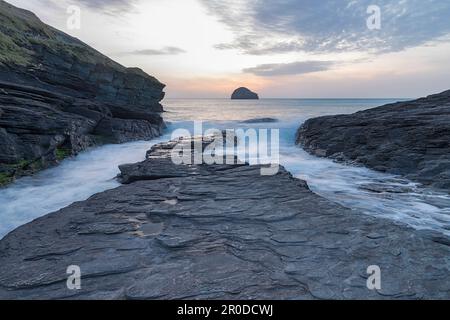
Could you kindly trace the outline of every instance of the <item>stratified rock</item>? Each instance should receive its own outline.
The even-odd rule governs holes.
[[[0,241],[0,299],[357,299],[450,299],[449,263],[450,249],[448,238],[431,232],[419,232],[387,220],[371,217],[339,206],[311,192],[305,182],[294,178],[283,167],[275,176],[262,176],[259,166],[237,165],[175,165],[170,158],[171,150],[179,143],[192,143],[184,140],[154,146],[144,162],[121,167],[123,181],[129,184],[95,195],[89,199],[38,219],[14,231]],[[367,285],[367,268],[377,264],[381,270],[381,290],[368,290]],[[66,285],[68,265],[81,268],[81,290],[69,290]]]
[[[231,97],[231,99],[236,100],[258,100],[259,98],[258,94],[257,94],[253,92],[247,88],[243,87],[236,89],[233,93]]]
[[[164,85],[154,78],[135,68],[125,68],[78,40],[43,23],[31,12],[17,8],[0,0],[0,185],[9,182],[16,176],[27,174],[47,167],[66,157],[81,151],[90,146],[108,142],[117,143],[140,139],[150,139],[160,134],[164,124],[159,113],[163,111],[160,102],[164,96]]]
[[[316,155],[330,157],[342,161],[356,162],[376,170],[401,175],[423,184],[450,191],[450,90],[442,93],[412,101],[395,103],[349,115],[327,116],[308,120],[298,131],[297,142],[306,150]]]

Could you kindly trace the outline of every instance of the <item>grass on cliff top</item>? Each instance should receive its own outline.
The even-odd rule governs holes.
[[[0,1],[0,62],[7,64],[29,65],[33,59],[33,53],[29,44],[28,36],[30,33],[44,35],[46,30],[39,25],[43,23],[38,18],[31,13],[24,10],[18,9],[1,0]]]
[[[9,175],[4,173],[0,173],[0,187],[6,186],[6,185],[11,183],[13,181],[13,177]]]
[[[80,41],[52,27],[45,24],[35,15],[32,12],[15,7],[2,0],[0,0],[0,64],[25,66],[36,65],[40,63],[38,55],[39,48],[43,48],[47,51],[58,56],[93,64],[102,64],[120,72],[138,74],[156,83],[160,83],[157,79],[148,75],[142,71],[138,73],[135,69],[128,69]]]
[[[33,64],[37,48],[44,48],[48,51],[57,55],[66,55],[81,61],[93,63],[98,62],[104,63],[116,68],[120,65],[114,63],[80,41],[41,22],[38,17],[28,11],[17,8],[1,0],[0,1],[0,62],[7,64],[29,65]]]
[[[0,32],[0,63],[9,64],[15,64],[23,66],[29,65],[32,61],[32,51],[19,47],[15,42],[11,40],[11,38],[6,36]]]

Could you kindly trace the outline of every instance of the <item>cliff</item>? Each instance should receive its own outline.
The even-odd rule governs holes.
[[[164,126],[160,113],[164,110],[159,102],[164,98],[164,85],[138,68],[127,68],[117,63],[80,41],[43,23],[31,12],[17,8],[0,0],[0,184],[7,183],[15,177],[48,167],[64,157],[77,153],[91,146],[106,143],[119,143],[137,139],[150,139],[160,134]]]
[[[391,104],[349,115],[327,116],[308,120],[298,131],[297,142],[306,150],[316,155],[333,158],[337,160],[355,162],[376,170],[404,176],[414,181],[440,189],[450,191],[450,91],[445,92],[416,100]]]

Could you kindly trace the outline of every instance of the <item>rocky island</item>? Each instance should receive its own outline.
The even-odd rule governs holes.
[[[164,124],[160,114],[163,110],[160,102],[163,98],[165,85],[137,68],[125,68],[78,40],[41,22],[33,13],[15,7],[0,0],[0,186],[9,183],[16,177],[33,173],[55,164],[64,158],[75,154],[89,147],[106,143],[119,143],[134,140],[150,139],[161,134]]]
[[[361,164],[376,170],[404,176],[414,181],[450,192],[450,90],[440,93],[416,100],[391,104],[349,115],[328,116],[307,120],[299,130],[297,136],[297,143],[306,150],[318,156],[334,158],[339,161],[345,161]]]
[[[257,100],[260,98],[259,97],[257,93],[253,92],[247,88],[243,87],[236,89],[233,93],[231,97],[232,100]]]
[[[123,186],[93,196],[89,199],[38,219],[13,231],[0,242],[0,299],[420,299],[427,298],[448,299],[450,291],[448,257],[450,253],[450,240],[438,233],[414,230],[392,221],[369,216],[344,208],[311,192],[305,182],[294,178],[283,167],[275,176],[261,176],[260,166],[238,165],[175,165],[170,158],[172,148],[181,143],[193,143],[190,139],[160,144],[152,148],[144,162],[121,166]],[[374,264],[379,265],[383,272],[383,287],[379,290],[368,290],[367,285],[367,268]],[[80,267],[82,283],[80,291],[67,288],[67,268],[74,265]],[[205,147],[213,141],[208,138],[203,143]]]

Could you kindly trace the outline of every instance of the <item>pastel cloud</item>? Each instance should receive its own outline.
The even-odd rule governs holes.
[[[159,49],[150,49],[136,50],[131,52],[127,52],[126,54],[135,55],[152,56],[165,55],[176,55],[181,54],[187,52],[185,50],[177,47],[171,46],[166,46],[166,47]]]
[[[272,64],[265,64],[259,65],[255,67],[249,68],[244,69],[243,72],[247,73],[251,73],[255,75],[262,76],[272,76],[295,75],[305,74],[328,70],[335,63],[328,61],[301,61],[299,62],[288,63]]]
[[[258,0],[233,0],[225,2],[218,0],[201,0],[211,13],[215,14],[224,23],[233,30],[236,36],[235,40],[230,43],[220,43],[215,47],[221,49],[237,49],[247,54],[256,55],[303,51],[310,52],[359,51],[378,52],[393,52],[416,46],[450,33],[450,25],[448,21],[450,14],[450,2],[439,0],[379,0],[375,2],[371,0],[286,0],[280,1]],[[381,30],[368,30],[366,23],[368,17],[367,8],[375,3],[381,10],[382,26]]]

